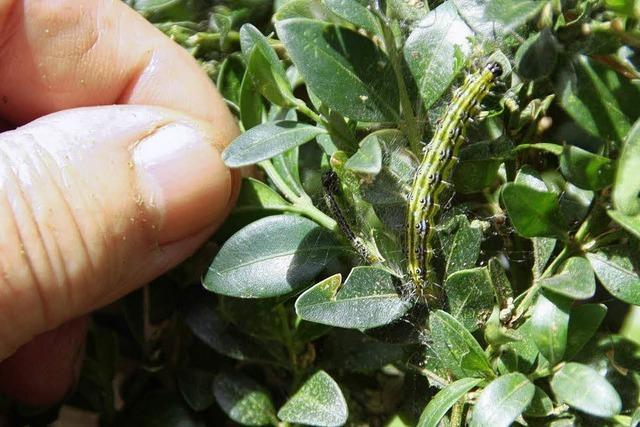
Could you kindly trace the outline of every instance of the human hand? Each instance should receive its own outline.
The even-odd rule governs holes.
[[[13,130],[0,134],[0,360],[0,390],[30,404],[46,404],[61,398],[73,383],[79,364],[86,327],[85,314],[120,297],[165,272],[192,253],[223,220],[232,206],[238,179],[221,162],[220,151],[238,133],[235,122],[208,78],[185,52],[118,0],[0,0],[0,118]]]

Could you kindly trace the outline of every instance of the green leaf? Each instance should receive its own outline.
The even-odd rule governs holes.
[[[574,299],[588,299],[594,295],[596,287],[594,275],[588,260],[583,257],[570,257],[563,265],[559,273],[553,276],[541,280],[537,283],[544,288],[554,293]]]
[[[607,312],[607,307],[602,304],[583,304],[572,309],[568,328],[567,343],[565,354],[564,356],[565,360],[570,360],[577,356],[586,343],[593,337],[601,324]]]
[[[561,361],[565,352],[567,341],[567,334],[571,301],[565,297],[544,292],[540,292],[534,305],[531,320],[533,339],[539,351],[551,364],[555,364]]]
[[[217,307],[217,311],[224,319],[229,321],[242,332],[259,339],[276,341],[282,339],[282,330],[283,328],[282,319],[278,314],[278,305],[276,300],[272,299],[256,299],[250,300],[227,297],[225,298],[219,298],[219,302]]]
[[[610,217],[619,224],[625,229],[632,234],[637,238],[640,239],[640,215],[630,216],[624,214],[618,211],[612,210],[606,211]]]
[[[346,402],[338,385],[325,371],[318,371],[306,381],[296,393],[282,406],[278,412],[278,417],[282,420],[292,423],[331,427],[336,426],[340,426],[346,422],[348,417],[348,410]]]
[[[383,369],[386,365],[403,361],[408,353],[407,346],[383,342],[369,337],[360,331],[334,329],[323,344],[323,362],[330,366],[339,366],[347,371],[374,375],[376,371]]]
[[[384,325],[402,316],[410,308],[409,304],[400,297],[394,285],[393,276],[384,270],[367,266],[361,266],[352,269],[344,284],[342,284],[342,276],[337,274],[318,283],[300,295],[295,304],[296,312],[301,318],[310,321],[345,328],[366,329]]]
[[[632,18],[640,16],[640,3],[636,0],[605,0],[604,2],[607,8],[620,14],[628,16]]]
[[[502,192],[502,199],[512,222],[517,232],[525,237],[557,237],[561,239],[566,239],[566,227],[564,219],[560,213],[558,201],[556,195],[550,192],[542,192],[521,184],[508,183],[504,185]]]
[[[405,195],[410,187],[412,174],[417,165],[414,157],[405,150],[391,150],[387,148],[383,156],[383,164],[381,172],[377,175],[371,184],[365,184],[363,191],[363,198],[373,206],[378,217],[392,230],[398,232],[403,232],[405,219],[406,201]],[[404,141],[399,132],[390,131],[385,135],[389,136],[385,144],[393,146]]]
[[[512,301],[513,295],[513,290],[510,282],[504,267],[496,257],[492,257],[488,263],[489,273],[492,285],[499,308],[507,308]]]
[[[549,76],[553,71],[556,65],[558,49],[558,44],[553,34],[549,28],[545,28],[544,30],[529,37],[517,50],[515,60],[518,69],[518,73],[526,79],[535,80]]]
[[[505,344],[502,348],[502,352],[498,366],[501,372],[515,372],[530,373],[533,369],[540,355],[533,338],[532,323],[530,319],[522,324],[515,332],[523,338],[518,341]]]
[[[451,315],[457,319],[468,331],[473,331],[479,328],[489,316],[495,303],[495,297],[490,278],[489,273],[486,267],[481,267],[468,270],[462,270],[452,274],[445,281],[444,287],[449,305]]]
[[[199,369],[187,368],[179,369],[176,376],[177,384],[180,391],[185,400],[194,411],[202,411],[208,408],[214,401],[214,396],[212,392],[212,386],[214,377],[213,373]]]
[[[258,426],[270,424],[275,420],[275,410],[268,392],[261,386],[250,378],[242,374],[231,371],[224,371],[217,375],[214,380],[213,390],[216,400],[225,413],[233,420],[243,425],[252,426]]]
[[[498,176],[498,171],[500,166],[504,160],[503,150],[506,148],[506,144],[499,141],[482,141],[464,146],[460,149],[460,162],[453,172],[453,182],[455,187],[455,191],[464,194],[468,194],[480,192],[494,183]]]
[[[444,416],[453,405],[459,400],[470,390],[479,384],[483,380],[475,378],[464,378],[450,384],[435,395],[429,402],[422,413],[418,422],[417,427],[437,427]]]
[[[325,4],[332,12],[355,25],[371,33],[379,33],[379,25],[375,16],[364,6],[356,0],[325,0]]]
[[[376,133],[372,133],[363,139],[358,150],[345,164],[345,167],[350,170],[355,172],[374,175],[380,172],[382,165],[382,151]]]
[[[429,322],[431,332],[432,348],[444,368],[448,370],[457,378],[474,377],[493,377],[493,372],[488,358],[476,340],[464,326],[448,313],[437,310],[430,315]]]
[[[295,104],[295,99],[293,95],[291,86],[285,72],[284,68],[275,52],[264,35],[256,28],[250,24],[244,24],[240,30],[240,36],[243,52],[247,60],[248,65],[247,70],[255,86],[260,93],[272,103],[284,107],[289,107]]]
[[[558,401],[567,403],[568,405],[586,413],[597,417],[608,418],[618,414],[622,406],[620,397],[612,385],[608,382],[592,368],[578,363],[569,362],[563,366],[561,370],[554,375],[550,383],[552,390]]]
[[[557,240],[552,238],[534,237],[532,239],[534,255],[534,264],[533,268],[534,278],[538,279],[542,274],[555,248]]]
[[[440,98],[466,63],[466,57],[471,49],[469,39],[474,34],[462,18],[458,15],[452,2],[446,2],[433,10],[419,23],[408,37],[404,47],[404,54],[405,60],[413,76],[420,94],[424,103],[424,108],[429,108]]]
[[[261,124],[264,107],[260,93],[256,89],[247,70],[244,75],[241,85],[239,99],[240,116],[242,125],[245,131]]]
[[[594,192],[587,190],[583,190],[566,181],[561,183],[556,189],[557,191],[561,191],[559,198],[560,210],[563,217],[567,223],[572,224],[579,223],[583,221],[589,212],[594,196]]]
[[[429,3],[427,2],[409,3],[404,0],[389,0],[386,2],[387,8],[387,17],[396,19],[401,22],[405,23],[412,27],[416,24],[415,23],[426,16],[429,11]]]
[[[232,102],[239,109],[240,99],[241,87],[245,71],[245,67],[240,57],[236,55],[230,55],[221,64],[216,86],[225,99],[226,100]]]
[[[446,257],[446,274],[449,275],[457,271],[472,268],[475,264],[480,254],[480,248],[482,236],[481,230],[477,227],[472,227],[465,215],[456,215],[456,216],[437,228],[437,234]]]
[[[539,172],[528,165],[524,165],[518,172],[514,181],[516,184],[523,185],[537,191],[542,192],[546,192],[550,190],[550,189],[542,178]],[[540,143],[535,145],[541,145]]]
[[[339,18],[328,9],[321,0],[291,0],[279,8],[273,17],[276,22],[294,18],[305,18],[314,19],[322,21],[332,22]]]
[[[219,34],[220,38],[219,45],[221,50],[225,50],[227,43],[227,38],[233,24],[231,17],[229,16],[217,13],[213,13],[210,17],[209,22],[209,26]]]
[[[544,2],[532,0],[453,0],[459,13],[467,24],[476,32],[481,34],[487,38],[492,39],[509,34],[523,25],[537,15],[540,9],[544,6]]]
[[[276,105],[283,107],[291,107],[295,105],[295,99],[281,64],[277,72],[264,53],[259,47],[254,48],[249,56],[247,70],[256,88],[267,100]]]
[[[137,0],[129,3],[147,19],[153,22],[168,21],[198,21],[201,17],[205,9],[206,4],[198,1],[172,0]]]
[[[553,412],[553,403],[547,394],[540,387],[536,386],[535,388],[535,392],[531,401],[526,409],[525,408],[524,414],[525,416],[534,417],[545,417],[551,415]]]
[[[390,62],[384,53],[368,38],[352,30],[340,26],[307,19],[290,19],[276,23],[277,32],[296,66],[304,78],[307,85],[325,104],[339,113],[351,119],[365,121],[397,121],[399,113],[398,91]]]
[[[613,182],[613,177],[615,170],[615,166],[613,161],[607,158],[587,151],[575,146],[565,146],[560,158],[560,168],[565,177],[571,182],[580,188],[590,190],[598,190],[608,186]]]
[[[640,120],[637,120],[625,138],[621,153],[618,161],[617,170],[612,197],[616,210],[625,215],[636,216],[640,214],[640,180],[637,179],[638,170],[640,170]],[[640,226],[636,229],[640,230]]]
[[[561,145],[553,143],[537,143],[533,144],[525,143],[526,144],[521,144],[513,148],[514,153],[520,152],[529,149],[533,149],[542,151],[550,153],[559,156],[563,153],[564,147]]]
[[[236,213],[257,212],[265,210],[287,210],[291,205],[286,201],[273,189],[264,183],[253,178],[243,178],[241,187],[236,206],[233,212]]]
[[[262,298],[283,295],[308,284],[320,270],[324,269],[329,257],[344,250],[342,245],[337,242],[332,233],[306,218],[286,215],[278,215],[263,218],[247,226],[232,236],[223,246],[210,266],[203,283],[206,289],[220,294],[244,298]]]
[[[226,166],[236,168],[257,163],[275,156],[294,147],[305,143],[326,132],[324,129],[294,121],[278,121],[265,123],[249,130],[238,137],[224,151],[222,156]]]
[[[295,147],[272,158],[271,161],[275,169],[288,186],[299,196],[305,195],[305,190],[300,179],[299,156],[299,147]]]
[[[585,56],[579,55],[564,67],[564,71],[559,76],[556,82],[556,91],[560,105],[581,127],[594,136],[620,143],[631,127],[631,123],[637,119],[640,114],[640,105],[633,100],[640,98],[640,89],[625,78],[609,67],[599,64]]]
[[[199,294],[191,297],[182,309],[185,322],[193,334],[208,346],[221,354],[237,360],[258,362],[272,364],[278,364],[278,357],[265,350],[260,341],[240,332],[228,322],[221,319],[215,308],[215,300],[209,297],[203,297]]]
[[[500,377],[491,382],[481,393],[474,408],[470,425],[473,427],[491,426],[492,427],[507,427],[527,408],[533,397],[535,392],[535,386],[525,376],[520,373],[512,373]]]
[[[636,305],[640,305],[640,278],[637,271],[630,258],[629,253],[627,248],[620,246],[614,247],[604,248],[595,253],[588,253],[587,257],[591,263],[591,265],[602,285],[615,297],[625,302]]]

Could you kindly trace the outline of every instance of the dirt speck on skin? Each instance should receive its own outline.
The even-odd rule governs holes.
[[[8,100],[8,96],[4,95],[3,94],[2,98],[1,98],[3,103],[6,104],[7,104],[9,99]]]

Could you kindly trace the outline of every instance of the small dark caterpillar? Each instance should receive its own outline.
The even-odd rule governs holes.
[[[379,258],[368,249],[363,239],[355,234],[347,221],[337,200],[336,195],[340,193],[339,183],[339,179],[337,175],[333,170],[322,174],[322,184],[324,192],[324,196],[325,202],[332,216],[336,221],[342,233],[346,237],[362,259],[371,264],[379,262]]]
[[[453,99],[429,144],[425,147],[423,158],[415,174],[408,200],[406,223],[406,239],[407,267],[410,278],[420,296],[427,301],[437,299],[437,290],[432,287],[426,287],[426,276],[433,252],[434,221],[440,208],[438,198],[446,186],[450,185],[447,181],[458,159],[457,155],[464,140],[465,128],[467,123],[473,120],[479,111],[480,102],[489,92],[504,70],[498,62],[490,62],[482,69],[467,77],[464,83],[454,94]]]

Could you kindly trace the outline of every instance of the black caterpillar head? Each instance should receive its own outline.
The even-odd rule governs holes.
[[[486,69],[492,73],[494,78],[498,78],[502,76],[503,72],[503,68],[501,64],[497,62],[491,62],[486,65]]]
[[[339,179],[337,175],[333,170],[326,172],[322,175],[321,181],[322,179],[322,184],[325,189],[330,191],[334,193],[337,188],[338,184],[338,179]]]

